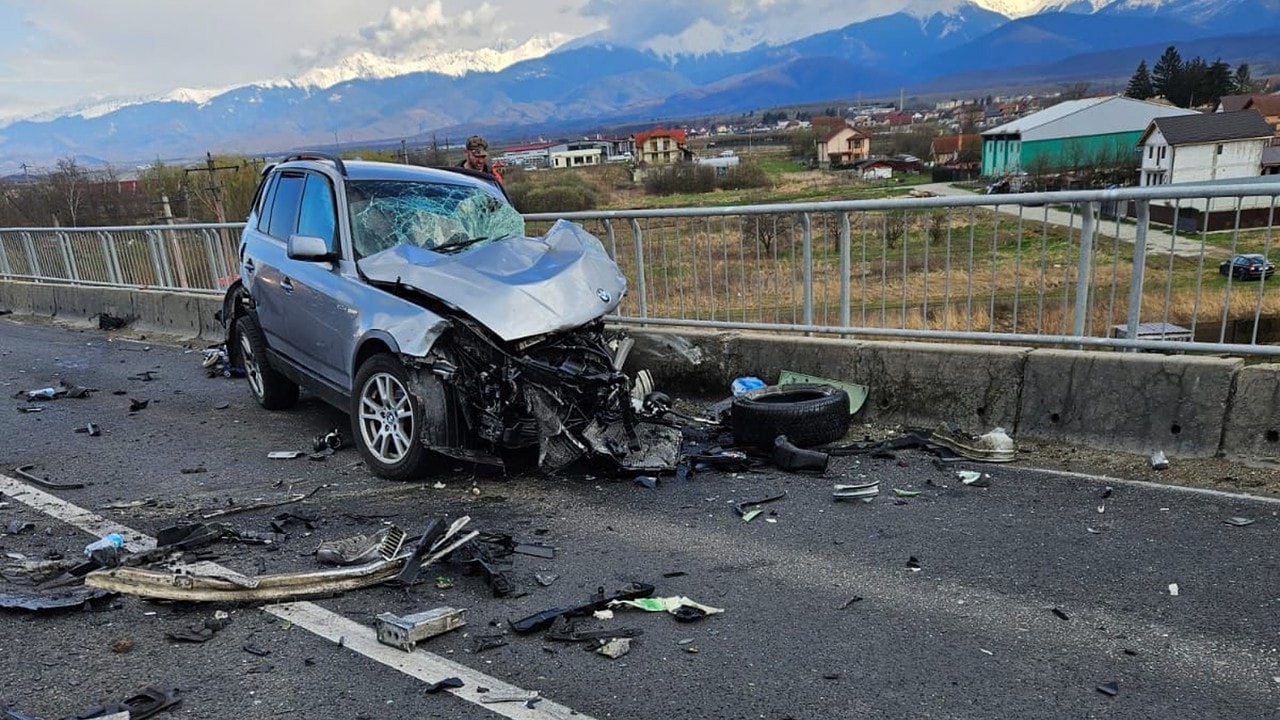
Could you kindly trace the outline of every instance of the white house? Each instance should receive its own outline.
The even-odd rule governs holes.
[[[1263,151],[1272,136],[1272,130],[1260,113],[1254,110],[1156,118],[1149,125],[1139,141],[1142,158],[1140,181],[1142,186],[1253,177],[1260,175]]]

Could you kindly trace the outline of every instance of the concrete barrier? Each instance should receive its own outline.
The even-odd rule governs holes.
[[[1169,456],[1212,457],[1218,453],[1234,376],[1243,366],[1243,360],[1173,355],[1036,350],[1028,356],[1022,384],[1021,417],[1016,429],[1021,436],[1083,443],[1096,447],[1146,453],[1163,449]]]
[[[1002,425],[1017,437],[1048,439],[1145,454],[1160,448],[1173,457],[1209,457],[1221,453],[1237,459],[1268,457],[1280,452],[1280,363],[1247,367],[1238,359],[1140,353],[1085,352],[1007,347],[803,338],[748,333],[629,328],[636,342],[626,369],[649,369],[662,390],[689,392],[717,399],[728,395],[732,379],[750,374],[772,382],[785,369],[868,385],[870,395],[856,421],[929,427],[949,421],[972,433]],[[98,312],[135,317],[133,328],[221,342],[223,330],[213,316],[222,304],[217,296],[101,287],[74,287],[0,281],[0,305],[19,313],[49,315],[79,322]]]
[[[1280,364],[1263,364],[1243,367],[1236,375],[1234,392],[1223,427],[1222,449],[1226,457],[1234,459],[1258,459],[1280,455]]]

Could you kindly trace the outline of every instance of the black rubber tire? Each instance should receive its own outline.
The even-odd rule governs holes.
[[[395,481],[407,481],[421,478],[426,473],[430,454],[422,441],[424,414],[419,398],[410,391],[406,394],[412,419],[407,435],[409,440],[407,449],[399,460],[387,463],[370,445],[370,439],[364,430],[360,412],[367,385],[379,375],[392,376],[407,392],[410,387],[408,371],[397,358],[385,353],[368,358],[360,367],[353,383],[350,403],[351,429],[353,440],[368,468],[378,476]]]
[[[837,441],[845,435],[849,426],[849,400],[844,390],[825,384],[790,384],[760,388],[733,399],[731,412],[734,438],[737,443],[771,451],[777,435],[786,435],[789,441],[797,447],[811,447]]]
[[[263,408],[274,411],[289,409],[296,404],[299,396],[299,386],[270,366],[267,351],[265,338],[256,318],[251,315],[243,315],[235,319],[233,329],[252,395]],[[253,378],[254,371],[250,366],[251,362],[256,369],[259,380],[255,385]],[[247,343],[247,350],[242,343]]]

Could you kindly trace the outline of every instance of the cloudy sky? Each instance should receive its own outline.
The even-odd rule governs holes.
[[[907,7],[946,7],[962,0],[358,0],[0,0],[0,117],[26,116],[95,99],[163,95],[177,88],[220,88],[293,76],[309,69],[333,64],[356,51],[370,51],[394,60],[524,41],[536,36],[557,32],[577,37],[596,32],[615,42],[667,52],[739,48],[760,41],[783,41]],[[1029,0],[983,0],[987,3]]]

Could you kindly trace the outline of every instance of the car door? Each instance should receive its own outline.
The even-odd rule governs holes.
[[[249,288],[255,303],[257,317],[267,343],[268,349],[296,363],[301,357],[293,332],[297,326],[289,318],[289,294],[293,289],[289,283],[282,282],[290,271],[291,262],[287,256],[286,245],[288,237],[295,232],[305,180],[304,172],[282,169],[273,181],[253,241],[247,244],[242,262],[242,273],[252,278]]]
[[[330,261],[291,261],[288,273],[280,280],[289,288],[285,294],[294,344],[307,370],[336,388],[346,391],[349,385],[347,365],[357,333],[358,315],[353,295],[357,281],[344,272],[343,245],[339,240],[339,229],[335,188],[328,176],[316,172],[308,172],[305,178],[296,233],[301,236],[320,237],[333,255]]]

